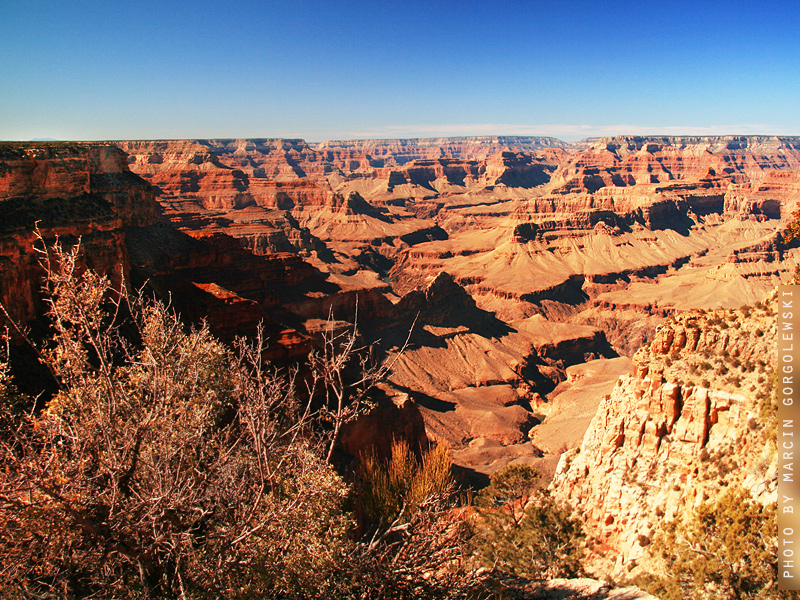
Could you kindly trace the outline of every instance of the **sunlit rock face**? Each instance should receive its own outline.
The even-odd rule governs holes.
[[[636,567],[647,565],[646,547],[663,522],[687,515],[700,503],[715,498],[729,486],[743,485],[758,499],[767,502],[776,500],[775,453],[768,443],[770,420],[764,413],[764,403],[768,401],[767,385],[777,349],[774,294],[768,304],[742,310],[687,311],[661,326],[650,344],[634,354],[632,373],[621,377],[601,402],[580,447],[562,456],[552,486],[554,492],[577,508],[593,540],[593,562],[598,572],[627,574]]]
[[[45,236],[82,236],[87,262],[116,279],[148,284],[192,320],[206,319],[216,334],[227,340],[254,332],[262,322],[270,338],[269,358],[290,360],[304,357],[319,337],[321,321],[356,322],[364,342],[377,341],[380,356],[395,356],[414,325],[408,346],[396,362],[388,395],[420,406],[428,437],[449,445],[458,464],[486,475],[510,461],[554,464],[561,449],[579,445],[584,431],[577,429],[557,445],[539,438],[536,427],[556,422],[568,403],[555,401],[562,381],[581,376],[573,369],[593,360],[633,355],[669,316],[687,308],[732,308],[759,300],[797,265],[798,249],[784,244],[779,234],[800,199],[800,144],[797,139],[772,137],[604,138],[569,144],[551,138],[478,137],[401,140],[332,141],[313,145],[297,139],[131,141],[108,144],[4,144],[0,164],[0,196],[8,210],[0,253],[7,261],[2,271],[0,297],[22,321],[41,311],[32,228],[37,219]],[[595,387],[602,378],[611,391],[617,367],[587,367]]]

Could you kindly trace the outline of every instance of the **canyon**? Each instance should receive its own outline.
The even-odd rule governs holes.
[[[81,241],[85,263],[133,290],[145,285],[166,299],[189,321],[206,320],[214,333],[227,342],[263,327],[269,341],[266,357],[283,366],[308,355],[327,328],[356,329],[377,360],[393,364],[373,418],[353,425],[342,435],[347,451],[353,455],[396,434],[446,445],[463,478],[479,483],[507,464],[529,464],[542,470],[558,495],[583,512],[596,545],[598,572],[628,572],[634,569],[659,518],[672,518],[706,497],[724,462],[734,462],[753,487],[769,480],[771,468],[754,425],[775,334],[767,304],[744,313],[741,307],[765,301],[778,283],[789,279],[799,263],[800,249],[781,235],[800,201],[800,138],[758,136],[680,137],[617,136],[569,144],[553,138],[505,137],[332,141],[315,144],[289,139],[126,141],[95,143],[0,143],[0,299],[15,322],[35,328],[42,309],[36,240]]]
[[[128,154],[129,168],[155,187],[165,217],[175,229],[196,239],[235,238],[242,248],[265,261],[298,260],[312,271],[292,299],[289,285],[280,289],[284,297],[268,301],[281,334],[299,340],[333,308],[335,320],[353,322],[357,307],[360,330],[390,355],[400,345],[418,312],[416,328],[389,381],[392,387],[413,397],[424,417],[429,438],[449,445],[456,463],[487,475],[510,461],[525,461],[551,472],[561,447],[577,447],[582,430],[554,444],[535,432],[551,411],[554,387],[567,381],[568,369],[594,359],[615,360],[616,368],[601,369],[610,385],[626,367],[616,356],[631,357],[669,315],[692,308],[733,308],[760,300],[797,265],[798,250],[783,243],[779,233],[800,198],[800,140],[791,138],[729,136],[668,138],[619,137],[590,140],[570,145],[551,138],[498,137],[305,143],[301,140],[201,140],[115,143]],[[234,293],[265,306],[265,299],[223,283],[228,306]]]

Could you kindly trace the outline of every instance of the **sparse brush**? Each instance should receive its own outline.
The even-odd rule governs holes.
[[[78,249],[42,248],[53,337],[40,354],[60,382],[60,389],[43,410],[0,417],[0,598],[83,598],[112,599],[179,598],[237,600],[256,598],[306,598],[310,595],[335,598],[405,598],[457,596],[474,580],[459,567],[462,534],[445,501],[425,501],[447,486],[444,449],[432,450],[419,466],[406,447],[399,449],[385,488],[411,485],[402,501],[416,507],[406,528],[380,531],[366,541],[353,539],[354,516],[347,510],[351,490],[326,459],[333,441],[309,405],[298,402],[292,374],[282,374],[261,363],[264,341],[238,342],[236,354],[213,337],[205,326],[187,329],[165,305],[111,289],[109,281],[81,267]],[[0,401],[17,402],[4,364],[0,364]],[[342,375],[335,355],[321,353],[314,358],[332,376]],[[122,337],[119,321],[124,313],[135,333],[133,341]],[[327,411],[343,420],[345,406]]]
[[[372,521],[378,523],[407,522],[422,505],[432,498],[446,495],[452,488],[451,463],[447,449],[442,446],[436,446],[423,453],[421,462],[415,457],[406,441],[393,441],[391,449],[391,457],[387,460],[382,460],[368,454],[362,461],[361,470],[362,496],[365,510]]]
[[[684,598],[719,599],[775,599],[787,596],[776,587],[777,571],[773,568],[777,561],[775,505],[764,506],[752,500],[746,490],[734,486],[718,499],[698,506],[693,515],[664,524],[648,548],[649,553],[661,563],[663,575],[645,577],[637,582],[664,600],[680,600]]]
[[[527,465],[511,465],[492,476],[490,486],[476,498],[479,514],[472,543],[476,555],[483,565],[509,575],[534,579],[580,576],[583,572],[581,562],[584,535],[580,521],[572,516],[570,508],[559,503],[544,490],[534,489],[540,473]]]

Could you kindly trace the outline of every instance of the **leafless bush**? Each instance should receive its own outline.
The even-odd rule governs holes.
[[[341,429],[344,425],[369,411],[372,406],[369,396],[370,391],[389,374],[395,362],[407,347],[412,331],[393,359],[379,362],[366,349],[355,346],[359,337],[357,323],[357,305],[353,327],[337,332],[331,315],[325,328],[321,347],[310,354],[308,358],[309,377],[307,392],[310,399],[321,397],[321,402],[314,414],[315,420],[329,424],[326,459],[330,462],[340,438]],[[354,367],[355,377],[347,377],[348,367]]]
[[[57,247],[42,250],[53,338],[42,350],[42,356],[58,379],[61,388],[40,414],[22,414],[2,424],[0,451],[0,595],[7,598],[196,598],[413,597],[439,588],[442,597],[457,595],[467,578],[458,568],[458,523],[441,495],[423,499],[423,508],[401,529],[384,528],[368,540],[353,541],[348,487],[327,461],[336,436],[323,447],[316,443],[310,405],[298,403],[293,376],[274,372],[261,363],[263,341],[239,342],[235,353],[213,338],[205,326],[187,330],[166,306],[111,289],[109,280],[79,266],[78,250]],[[311,368],[334,395],[333,417],[343,422],[350,415],[336,359],[353,354],[353,337],[343,338],[344,350],[316,356]],[[15,396],[4,364],[0,366],[0,397]],[[127,314],[136,333],[132,342],[120,334],[121,314]],[[380,369],[365,374],[361,387],[382,373]]]

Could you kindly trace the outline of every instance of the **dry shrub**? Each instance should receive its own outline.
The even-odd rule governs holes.
[[[414,455],[406,441],[393,441],[391,448],[391,456],[388,461],[381,460],[372,455],[367,455],[362,462],[362,497],[366,513],[371,520],[378,523],[390,523],[397,520],[406,521],[425,503],[434,497],[445,496],[452,490],[451,463],[447,450],[442,446],[436,446],[423,453],[421,463]]]
[[[0,424],[0,583],[3,598],[162,598],[166,599],[359,598],[457,596],[469,580],[457,567],[460,537],[442,497],[428,497],[403,527],[378,530],[367,540],[353,540],[350,489],[328,463],[329,440],[316,441],[314,415],[298,403],[292,378],[261,365],[261,341],[239,344],[236,354],[213,338],[206,327],[187,330],[166,306],[112,290],[108,280],[80,267],[77,247],[68,252],[56,247],[42,251],[53,336],[40,355],[59,380],[60,389],[40,414],[17,413]],[[1,364],[0,397],[18,399]],[[121,335],[121,314],[135,333],[132,340]],[[434,474],[441,468],[431,460],[421,471]],[[432,490],[422,483],[414,498]]]

